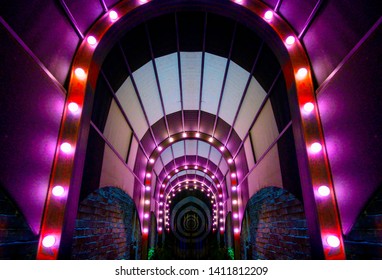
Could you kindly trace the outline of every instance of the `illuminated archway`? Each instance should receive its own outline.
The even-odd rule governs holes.
[[[294,32],[284,20],[262,3],[256,0],[247,1],[232,1],[238,3],[267,29],[261,32],[270,32],[269,41],[281,49],[283,61],[282,68],[287,85],[290,102],[293,106],[292,110],[294,130],[296,145],[304,156],[299,157],[299,167],[306,175],[303,182],[304,194],[304,200],[314,203],[316,208],[321,244],[324,249],[325,259],[345,259],[344,249],[339,218],[320,120],[314,93],[310,66],[306,53]],[[43,219],[37,257],[41,259],[57,259],[61,240],[69,189],[79,185],[78,176],[83,167],[83,159],[81,155],[86,147],[86,142],[90,116],[93,94],[99,73],[99,62],[103,59],[99,52],[108,49],[108,45],[118,36],[117,27],[129,24],[128,14],[148,1],[131,1],[127,0],[120,3],[113,9],[104,14],[91,28],[79,47],[73,62],[70,83],[56,151]],[[233,221],[235,243],[240,236],[240,221]],[[143,220],[142,226],[143,240],[147,241],[149,229],[147,221]],[[143,213],[150,213],[150,202],[143,205]],[[220,7],[228,7],[233,4],[228,3],[215,3]],[[235,175],[231,178],[233,185],[237,184]],[[152,5],[157,4],[153,2],[146,5]],[[238,207],[237,202],[234,206]]]

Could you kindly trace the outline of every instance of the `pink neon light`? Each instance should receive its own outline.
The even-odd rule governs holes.
[[[162,231],[163,230],[161,226],[160,228],[159,226],[158,231]]]
[[[56,186],[52,189],[52,194],[57,197],[59,197],[63,195],[65,191],[65,190],[62,186],[58,185]]]
[[[319,187],[318,190],[317,189],[319,195],[325,197],[329,195],[330,194],[330,190],[329,187],[328,187],[324,185],[323,185]]]
[[[212,175],[211,178],[214,179],[215,177],[215,175]]]
[[[304,104],[303,108],[306,113],[309,113],[313,111],[314,109],[314,104],[310,102],[309,102],[305,104]]]
[[[307,75],[308,74],[308,70],[305,68],[301,68],[297,71],[296,78],[300,80],[304,79]]]
[[[65,142],[61,144],[60,148],[62,152],[66,153],[70,153],[72,151],[72,147],[71,144],[70,144],[66,142]]]
[[[264,14],[264,18],[269,21],[273,18],[273,12],[269,10]]]
[[[328,245],[333,248],[336,248],[340,246],[340,240],[337,236],[333,235],[329,235],[331,236],[328,236],[326,240]]]
[[[285,45],[292,46],[295,42],[295,37],[293,36],[288,36],[285,42],[287,44]]]
[[[310,146],[310,149],[312,153],[317,153],[321,151],[322,149],[322,145],[320,143],[316,142],[314,143]]]
[[[166,187],[165,186],[165,184],[162,184],[162,188]]]
[[[86,74],[85,71],[81,68],[76,68],[74,72],[77,78],[81,80],[84,80],[86,78]]]
[[[160,202],[159,205],[162,206],[163,204],[163,202]],[[163,195],[162,196],[163,198]]]
[[[223,202],[219,202],[219,205],[222,206],[223,204]]]
[[[70,102],[68,106],[69,111],[73,113],[75,113],[79,110],[79,106],[78,104],[74,102]]]
[[[219,194],[219,198],[222,198],[224,196],[221,194]]]
[[[92,46],[93,46],[98,43],[97,42],[97,41],[95,37],[93,36],[89,36],[87,39],[88,44]]]
[[[218,221],[223,222],[224,220],[222,218]]]
[[[48,248],[50,248],[54,246],[56,242],[56,241],[55,237],[51,235],[48,235],[43,238],[42,243],[43,247]]]
[[[223,210],[220,210],[219,213],[222,214],[223,214]]]
[[[110,11],[109,15],[110,19],[114,21],[114,20],[118,19],[118,15],[117,12],[113,11]]]

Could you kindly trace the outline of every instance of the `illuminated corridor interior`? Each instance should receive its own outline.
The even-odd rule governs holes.
[[[381,31],[382,18],[376,1],[346,0],[88,0],[20,1],[2,4],[0,19],[1,92],[0,117],[0,259],[98,259],[105,260],[138,259],[298,259],[382,259],[382,140]]]

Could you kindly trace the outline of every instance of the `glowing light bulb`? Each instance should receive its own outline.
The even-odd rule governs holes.
[[[194,135],[198,138],[200,137],[200,133],[198,132]]]
[[[178,173],[179,171],[179,169],[175,169],[175,172]]]
[[[213,137],[211,137],[207,140],[211,143],[214,141]]]
[[[314,143],[310,146],[310,149],[312,153],[317,153],[321,151],[322,149],[322,145],[320,143],[316,142]]]
[[[147,178],[151,178],[151,173],[147,173],[146,176]]]
[[[159,205],[162,206],[163,206],[163,202],[160,202]],[[163,195],[162,196],[163,198]]]
[[[159,222],[163,222],[163,219],[161,218],[160,217]]]
[[[163,194],[160,194],[160,198],[163,198],[164,197]]]
[[[183,167],[187,170],[188,168],[188,166]]]
[[[304,79],[307,75],[308,74],[308,70],[305,68],[301,68],[297,71],[296,78],[300,80]]]
[[[170,179],[171,177],[171,175],[168,175],[167,178]]]
[[[65,142],[61,144],[60,148],[62,152],[66,153],[70,153],[72,151],[72,147],[71,144],[70,144],[66,142]]]
[[[303,108],[306,113],[309,113],[313,111],[315,106],[314,105],[313,103],[309,102],[308,102],[304,104]]]
[[[230,165],[233,161],[233,159],[231,158],[230,159],[229,157],[228,162]]]
[[[194,166],[194,169],[198,169],[198,166]]]
[[[223,222],[223,219],[222,218],[218,221]]]
[[[79,110],[79,105],[75,102],[71,102],[68,104],[68,108],[70,112],[75,113]]]
[[[207,171],[207,169],[202,170],[206,173]]]
[[[233,172],[231,175],[231,178],[235,178],[236,176],[235,172],[234,174]]]
[[[160,146],[158,146],[157,149],[158,151],[162,151],[164,149]]]
[[[148,205],[150,204],[150,200],[145,200],[145,204]]]
[[[143,231],[144,233],[148,233],[149,229],[148,231],[148,228],[144,228]]]
[[[219,213],[222,214],[223,214],[223,210],[220,210]]]
[[[225,149],[224,145],[223,147],[222,145],[219,149],[221,150],[219,151],[224,151]]]
[[[221,194],[219,194],[219,198],[222,198],[224,196]]]
[[[65,191],[65,190],[62,186],[58,185],[54,187],[53,186],[52,193],[53,195],[57,197],[59,197],[63,195]]]
[[[43,247],[48,248],[50,248],[55,245],[56,241],[55,237],[51,235],[48,235],[43,238],[42,243]]]
[[[237,205],[237,200],[233,200],[232,203],[233,205]]]
[[[110,19],[114,21],[114,20],[118,19],[118,15],[117,12],[113,11],[110,11],[109,15]]]
[[[149,186],[147,186],[145,187],[146,191],[150,191],[151,189],[151,187]]]
[[[185,132],[184,131],[182,135],[185,139],[187,137],[187,133]]]
[[[219,205],[222,206],[223,204],[223,202],[219,202]]]
[[[233,216],[235,219],[239,219],[237,218],[239,217],[237,213],[234,213]]]
[[[76,68],[74,72],[76,77],[81,80],[84,80],[86,78],[86,74],[84,70],[85,69],[80,68]]]
[[[96,45],[97,43],[97,41],[95,37],[93,36],[89,36],[87,39],[88,44],[92,46]]]
[[[333,235],[329,235],[331,236],[328,236],[326,240],[328,245],[333,248],[336,248],[340,246],[340,240],[337,236]]]
[[[288,36],[285,42],[287,46],[292,46],[295,42],[295,37],[293,36]]]
[[[159,227],[158,230],[159,231],[161,232],[163,230],[162,227]]]
[[[234,228],[234,233],[239,233],[240,232],[239,228]]]
[[[273,18],[273,12],[271,10],[268,10],[266,13],[265,11],[264,18],[269,21]]]
[[[152,158],[150,158],[149,161],[150,163],[154,163],[156,161]]]
[[[149,214],[147,213],[145,213],[144,216],[145,219],[148,219],[149,218]]]
[[[237,189],[237,187],[236,186],[232,186],[231,189],[232,191],[236,191]]]
[[[318,190],[317,189],[319,195],[325,197],[329,195],[330,194],[330,190],[328,186],[323,185],[319,187]]]
[[[169,137],[169,141],[170,143],[174,142],[174,138],[173,137]]]
[[[224,231],[224,227],[220,227],[220,231]]]

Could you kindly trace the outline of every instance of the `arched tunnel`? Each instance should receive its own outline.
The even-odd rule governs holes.
[[[376,1],[314,0],[295,1],[289,0],[87,0],[23,1],[1,3],[0,26],[1,84],[0,191],[0,259],[345,259],[382,259],[382,217],[381,80],[381,15]]]

